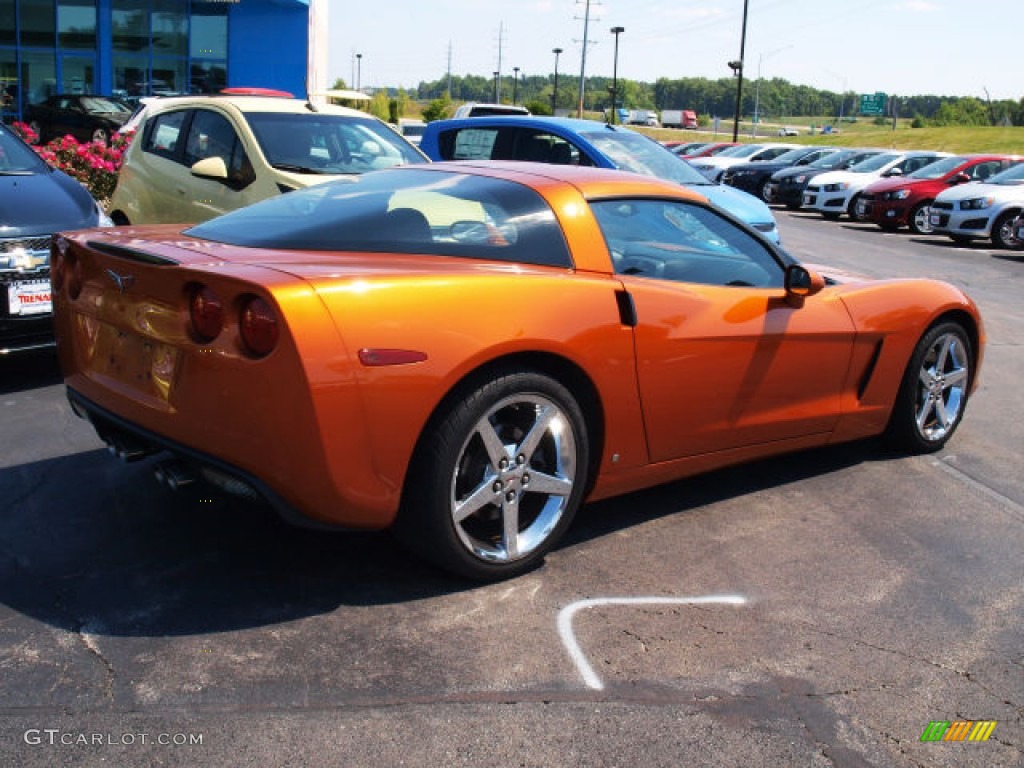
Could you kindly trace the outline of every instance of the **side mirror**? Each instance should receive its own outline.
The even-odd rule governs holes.
[[[198,161],[191,166],[190,171],[193,175],[198,177],[224,181],[228,179],[227,167],[223,158],[219,156],[211,156]]]
[[[903,175],[902,169],[895,167],[890,169],[883,174],[884,177],[896,177]]]
[[[971,177],[965,172],[960,172],[953,177],[948,181],[951,186],[965,183],[971,181]]]
[[[826,284],[824,277],[800,264],[792,264],[785,270],[785,281],[784,286],[788,297],[802,298],[816,294],[824,288]]]

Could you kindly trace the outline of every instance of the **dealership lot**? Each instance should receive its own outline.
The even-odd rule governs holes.
[[[960,431],[944,451],[929,457],[892,456],[871,445],[855,445],[766,461],[584,507],[567,539],[539,570],[511,582],[481,587],[454,580],[405,554],[384,534],[321,534],[289,528],[265,510],[199,488],[174,495],[154,483],[148,463],[120,467],[67,407],[51,356],[0,360],[0,413],[6,438],[0,452],[0,670],[0,759],[6,764],[316,765],[666,765],[1013,766],[1024,761],[1024,565],[1024,484],[1019,467],[1024,442],[1020,295],[1024,253],[955,247],[949,241],[883,233],[871,225],[824,222],[814,215],[777,211],[784,243],[800,257],[878,276],[930,275],[964,286],[981,306],[989,332],[981,386]],[[997,721],[984,743],[920,742],[931,721]]]

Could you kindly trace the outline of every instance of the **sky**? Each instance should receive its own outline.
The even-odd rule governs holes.
[[[1019,100],[1024,97],[1024,47],[1019,0],[748,0],[744,78],[776,78],[835,92],[968,96]],[[450,65],[451,74],[511,77],[515,66],[524,75],[548,75],[554,72],[554,47],[562,48],[558,73],[581,74],[586,0],[379,0],[375,2],[325,1],[328,18],[328,84],[341,77],[351,87],[411,86],[445,77]],[[727,62],[739,58],[744,1],[738,0],[590,0],[585,74],[613,76],[615,37],[609,29],[619,26],[618,77],[654,83],[658,78],[730,77]]]

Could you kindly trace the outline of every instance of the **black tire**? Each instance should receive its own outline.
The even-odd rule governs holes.
[[[771,193],[772,183],[770,178],[762,182],[759,188],[759,197],[767,204],[771,204],[773,201],[773,197]]]
[[[93,130],[91,137],[91,141],[107,145],[109,142],[109,132],[103,128],[97,128]]]
[[[501,372],[455,397],[429,424],[417,448],[407,482],[401,510],[393,530],[400,541],[423,558],[448,571],[477,581],[496,581],[517,576],[536,567],[565,532],[581,502],[587,480],[589,453],[587,426],[580,406],[564,386],[547,375],[531,371]],[[468,513],[459,506],[473,507]]]
[[[861,196],[858,192],[851,198],[847,206],[846,212],[850,219],[857,222],[865,222],[869,220],[865,217],[857,214],[857,206]]]
[[[927,200],[919,203],[913,207],[908,216],[907,222],[909,228],[914,234],[921,235],[932,234],[934,230],[929,219],[932,200]]]
[[[1024,248],[1024,244],[1014,236],[1012,225],[1019,213],[1018,211],[1009,211],[1000,215],[994,223],[992,228],[991,237],[993,243],[997,248],[1017,250]]]
[[[904,374],[885,435],[894,447],[913,453],[929,453],[939,450],[952,437],[963,418],[973,374],[974,354],[968,334],[961,325],[955,322],[944,322],[930,328],[916,345]]]

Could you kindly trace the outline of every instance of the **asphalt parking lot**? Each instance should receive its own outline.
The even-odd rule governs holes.
[[[989,332],[982,384],[955,439],[940,454],[924,457],[895,456],[874,444],[856,444],[760,462],[584,507],[566,541],[534,572],[505,584],[478,586],[453,579],[407,556],[384,534],[322,534],[290,528],[264,509],[202,489],[173,494],[155,483],[146,462],[122,467],[68,408],[51,355],[0,360],[0,674],[0,763],[5,765],[430,766],[1018,766],[1024,764],[1024,484],[1021,472],[1024,353],[1020,339],[1024,253],[998,252],[777,210],[785,244],[802,258],[880,276],[930,276],[962,284],[980,304]],[[931,722],[995,722],[986,741],[921,741]]]

